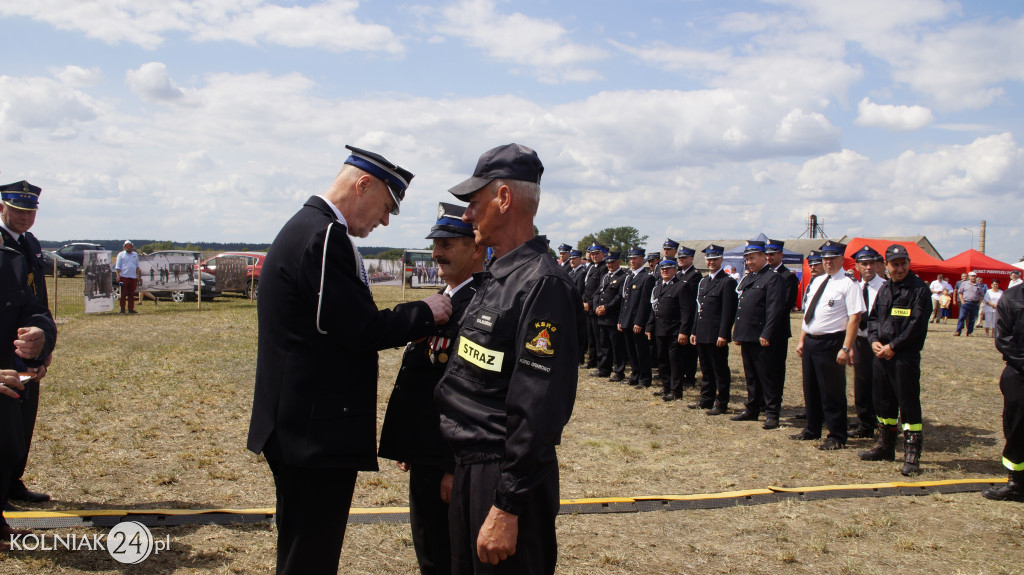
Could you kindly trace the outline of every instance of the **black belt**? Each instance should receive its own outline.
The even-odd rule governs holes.
[[[839,337],[845,335],[846,331],[840,331],[832,333],[826,334],[816,335],[805,333],[805,337],[813,339],[830,339]]]

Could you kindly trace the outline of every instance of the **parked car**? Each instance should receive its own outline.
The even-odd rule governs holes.
[[[107,251],[103,246],[94,243],[78,242],[74,242],[65,245],[57,249],[55,253],[66,259],[74,262],[81,266],[83,265],[83,252],[88,250],[103,251]]]
[[[257,298],[259,279],[263,264],[267,254],[266,252],[225,252],[201,262],[201,271],[216,275],[216,258],[224,256],[242,256],[246,258],[246,288],[243,294],[253,299]]]
[[[56,273],[58,277],[64,277],[73,278],[82,272],[82,265],[64,258],[54,252],[43,250],[42,255],[43,261],[48,270],[53,270],[56,262]]]

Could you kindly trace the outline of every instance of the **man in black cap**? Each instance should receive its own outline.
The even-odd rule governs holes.
[[[699,281],[697,297],[697,314],[690,340],[691,346],[696,346],[700,359],[701,369],[706,381],[702,385],[700,397],[691,407],[695,408],[708,409],[707,415],[719,415],[727,412],[730,399],[731,375],[728,363],[728,344],[731,340],[737,305],[736,281],[722,270],[724,247],[711,244],[703,250],[710,273]]]
[[[797,440],[815,440],[820,438],[823,424],[829,429],[828,438],[817,447],[822,450],[844,449],[847,439],[846,367],[853,364],[856,335],[862,314],[867,311],[859,287],[844,273],[843,264],[846,245],[829,240],[820,247],[825,273],[812,282],[810,291],[813,295],[806,308],[796,351],[802,360],[804,397],[807,410],[806,425],[802,431],[790,438]]]
[[[881,286],[869,314],[868,323],[868,338],[875,356],[873,372],[875,409],[879,424],[879,434],[875,448],[858,454],[862,460],[894,461],[899,421],[903,422],[904,436],[904,464],[900,472],[906,476],[921,472],[919,463],[922,447],[922,415],[920,399],[920,353],[925,343],[932,306],[929,287],[910,268],[910,259],[906,249],[897,243],[888,247],[885,256],[889,280]]]
[[[599,288],[595,294],[592,305],[595,310],[599,329],[600,345],[603,355],[598,361],[597,376],[609,375],[610,381],[625,381],[624,373],[627,356],[624,336],[618,329],[619,312],[622,305],[622,292],[627,273],[621,267],[621,257],[619,252],[611,251],[607,259],[607,273],[602,277]]]
[[[29,266],[28,284],[32,293],[49,315],[46,275],[52,272],[44,264],[39,242],[29,230],[36,219],[41,188],[24,181],[0,186],[0,233],[3,245],[19,251],[24,257]],[[46,374],[52,358],[48,355],[42,365],[29,369],[15,356],[15,369],[34,372],[36,376],[25,382],[20,404],[24,441],[24,457],[15,464],[9,499],[33,503],[45,502],[51,498],[48,494],[29,490],[22,480],[26,465],[38,411],[40,392],[40,381]]]
[[[570,261],[570,254],[572,247],[564,243],[559,245],[558,249],[559,257],[559,263],[566,272],[570,271],[572,267]]]
[[[690,345],[690,336],[693,332],[693,327],[697,311],[697,299],[698,285],[703,276],[693,265],[694,249],[680,245],[677,254],[678,271],[676,276],[678,282],[682,284],[680,288],[681,320],[678,341],[682,365],[681,382],[684,387],[696,387],[696,372],[698,364],[698,354],[695,346]]]
[[[278,233],[262,267],[258,302],[258,345],[254,398],[247,447],[255,453],[263,453],[273,473],[277,499],[275,521],[278,530],[277,573],[336,573],[358,470],[376,470],[376,390],[378,370],[377,351],[430,335],[436,326],[447,321],[452,309],[450,298],[435,293],[421,301],[397,305],[393,310],[377,310],[362,263],[350,236],[365,237],[377,226],[389,224],[389,216],[397,213],[413,174],[375,153],[348,146],[351,154],[325,194],[311,197]]]
[[[1024,286],[1018,284],[1006,290],[997,305],[997,319],[995,333],[995,347],[1001,354],[1006,364],[1001,375],[999,385],[1004,400],[1003,425],[1005,444],[1002,454],[1002,462],[1009,475],[1007,484],[984,490],[981,494],[988,499],[999,500],[1024,501]]]
[[[854,396],[855,406],[858,417],[851,425],[850,438],[873,438],[877,422],[877,415],[874,408],[873,389],[873,376],[874,354],[868,341],[867,322],[868,315],[880,289],[885,282],[884,273],[884,259],[879,253],[868,245],[864,245],[854,256],[861,279],[859,284],[866,311],[861,318],[856,343],[854,347]]]
[[[473,225],[477,244],[493,248],[494,256],[481,276],[480,285],[461,322],[457,352],[434,393],[441,413],[441,432],[455,453],[456,465],[449,513],[454,573],[554,573],[557,556],[555,520],[559,507],[559,473],[556,447],[574,406],[578,375],[577,360],[578,332],[584,328],[582,300],[567,276],[547,253],[544,236],[535,236],[533,223],[538,207],[543,166],[533,149],[510,143],[482,154],[472,177],[449,190],[454,196],[469,203],[463,219]]]
[[[653,277],[643,265],[644,250],[640,248],[633,248],[628,251],[630,267],[627,278],[623,283],[622,296],[623,302],[619,314],[618,329],[624,336],[626,351],[631,367],[631,374],[628,382],[638,388],[651,387],[652,372],[649,342],[644,331],[651,313],[651,294],[654,283]]]
[[[601,285],[602,278],[608,273],[604,247],[598,244],[592,244],[588,249],[588,254],[591,258],[591,262],[585,275],[585,288],[583,294],[583,303],[586,314],[588,347],[589,351],[586,367],[590,369],[597,368],[603,357],[608,351],[602,348],[598,319],[593,301]],[[598,371],[591,374],[607,378],[611,373],[602,373]]]
[[[739,295],[733,338],[736,344],[740,346],[747,387],[747,399],[744,410],[730,419],[734,421],[756,421],[763,410],[767,416],[762,428],[774,429],[779,427],[783,388],[778,372],[779,348],[785,348],[789,324],[786,286],[782,276],[772,271],[768,263],[764,242],[752,240],[745,243],[744,256],[747,270],[738,287]]]
[[[683,311],[683,284],[677,279],[678,263],[672,259],[664,259],[659,265],[662,281],[653,288],[651,298],[653,311],[646,327],[646,335],[657,342],[657,360],[659,368],[659,378],[662,383],[661,394],[663,401],[671,401],[682,398],[683,392],[682,379],[683,366],[679,342]]]
[[[447,323],[436,327],[431,336],[407,344],[381,429],[379,456],[397,461],[400,469],[409,472],[409,501],[412,538],[421,573],[447,574],[451,572],[451,549],[449,533],[448,508],[454,469],[454,459],[440,432],[440,417],[434,398],[434,389],[444,374],[448,361],[457,351],[458,323],[476,291],[472,274],[482,271],[486,249],[476,244],[472,226],[461,219],[466,208],[440,202],[437,221],[426,238],[433,241],[432,257],[438,265],[439,276],[447,286],[439,292],[452,300],[452,314]]]

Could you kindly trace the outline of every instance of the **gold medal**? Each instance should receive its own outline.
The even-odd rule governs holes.
[[[448,354],[444,352],[441,352],[437,357],[439,362],[443,364],[447,362],[449,358]]]

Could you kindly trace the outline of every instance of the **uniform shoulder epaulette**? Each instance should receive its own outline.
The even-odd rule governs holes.
[[[15,249],[2,244],[0,244],[0,249],[12,252],[19,255],[22,255],[21,252]]]

